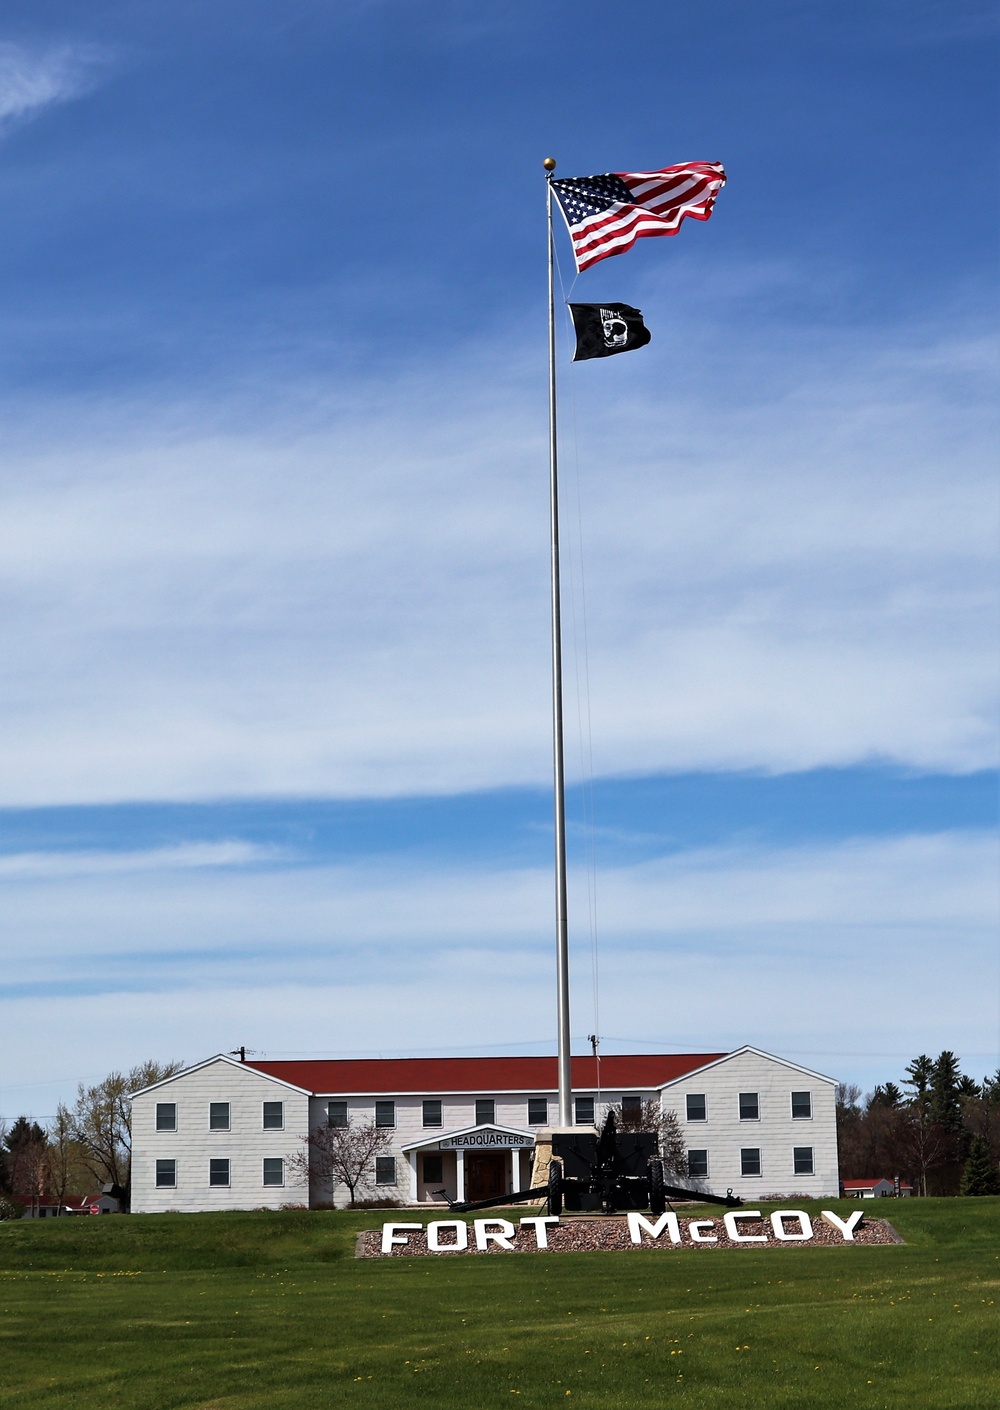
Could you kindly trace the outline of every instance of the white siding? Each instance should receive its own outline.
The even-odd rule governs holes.
[[[677,1111],[688,1150],[708,1150],[709,1162],[707,1179],[689,1181],[693,1186],[721,1194],[729,1188],[745,1200],[799,1194],[811,1197],[837,1197],[839,1190],[834,1081],[754,1050],[741,1050],[704,1069],[698,1070],[663,1087],[661,1097],[663,1109]],[[739,1092],[758,1092],[760,1117],[756,1122],[739,1119]],[[791,1092],[810,1091],[813,1111],[809,1119],[791,1118]],[[705,1094],[708,1118],[704,1121],[686,1120],[686,1094]],[[761,1176],[741,1175],[741,1148],[758,1148],[761,1153]],[[795,1174],[793,1148],[810,1147],[813,1152],[813,1175]]]
[[[472,1128],[475,1124],[476,1100],[493,1096],[495,1104],[495,1125],[531,1133],[539,1128],[528,1125],[528,1098],[544,1096],[548,1098],[549,1122],[554,1121],[557,1113],[557,1093],[550,1092],[446,1094],[434,1092],[426,1095],[442,1102],[441,1127],[424,1127],[423,1122],[423,1095],[394,1096],[396,1124],[392,1131],[392,1144],[384,1153],[396,1157],[397,1185],[374,1185],[374,1168],[367,1184],[356,1191],[358,1200],[376,1197],[395,1198],[407,1204],[411,1201],[411,1153],[404,1152],[403,1147],[420,1141],[430,1148],[448,1132]],[[310,1130],[326,1124],[328,1100],[347,1101],[349,1119],[374,1123],[376,1100],[387,1100],[383,1095],[340,1095],[315,1097],[310,1100]],[[341,1208],[350,1202],[346,1187],[339,1186],[332,1190],[314,1182],[310,1197],[313,1203],[333,1203]],[[454,1156],[445,1155],[444,1180],[431,1188],[446,1188],[449,1196],[455,1198],[457,1194],[457,1173]],[[605,1106],[621,1102],[623,1091],[602,1091],[597,1110],[599,1119]],[[418,1185],[417,1200],[422,1202],[433,1197],[421,1179]],[[525,1159],[516,1178],[517,1184],[528,1179],[528,1163]],[[638,1094],[645,1099],[655,1097],[656,1091],[629,1089],[628,1095]],[[597,1096],[593,1090],[582,1089],[574,1095]],[[510,1177],[508,1183],[512,1189],[516,1180]]]
[[[376,1101],[389,1099],[387,1094],[308,1096],[250,1067],[220,1056],[133,1098],[133,1210],[137,1212],[192,1211],[279,1207],[284,1204],[348,1203],[347,1188],[312,1187],[289,1167],[289,1158],[303,1149],[302,1137],[326,1122],[328,1100],[346,1101],[350,1119],[374,1122]],[[664,1109],[677,1111],[688,1148],[709,1151],[708,1178],[690,1183],[722,1194],[729,1186],[744,1199],[761,1199],[771,1194],[834,1197],[839,1193],[833,1080],[748,1048],[664,1086],[660,1094]],[[527,1121],[529,1097],[547,1096],[550,1123],[556,1119],[556,1092],[428,1093],[394,1096],[396,1122],[386,1154],[396,1157],[396,1186],[374,1184],[374,1167],[366,1184],[358,1188],[358,1198],[386,1197],[405,1203],[432,1198],[432,1189],[420,1178],[413,1189],[414,1160],[420,1177],[422,1152],[404,1152],[403,1146],[416,1145],[432,1152],[441,1136],[476,1125],[476,1098],[493,1097],[495,1125],[529,1133],[535,1130]],[[263,1161],[267,1156],[285,1160],[285,1184],[281,1188],[263,1185]],[[177,1109],[177,1131],[156,1131],[155,1114],[159,1102],[173,1102]],[[446,1151],[442,1181],[452,1198],[458,1194],[460,1160]],[[212,1102],[230,1103],[230,1131],[209,1130],[209,1107]],[[156,1188],[156,1159],[177,1161],[177,1187]],[[742,1147],[761,1149],[761,1176],[743,1177],[739,1155]],[[760,1121],[740,1121],[738,1093],[759,1093]],[[284,1130],[263,1130],[263,1102],[283,1102]],[[230,1186],[209,1185],[209,1161],[214,1157],[230,1160]],[[791,1092],[810,1091],[813,1111],[809,1119],[791,1118]],[[703,1094],[707,1102],[707,1121],[686,1121],[686,1094]],[[813,1175],[795,1175],[792,1150],[797,1146],[813,1149]],[[442,1101],[441,1127],[423,1126],[423,1096]],[[598,1121],[608,1105],[620,1102],[625,1092],[604,1089],[597,1105]],[[519,1173],[511,1161],[510,1184],[528,1184],[528,1152],[524,1152]],[[657,1095],[647,1088],[634,1093],[644,1098]],[[597,1095],[585,1089],[576,1095]]]
[[[250,1068],[219,1058],[134,1097],[132,1104],[132,1208],[133,1212],[201,1211],[281,1207],[282,1203],[308,1203],[308,1185],[289,1168],[289,1157],[301,1148],[308,1121],[308,1097]],[[175,1159],[178,1180],[175,1188],[157,1188],[155,1180],[156,1159]],[[284,1109],[284,1130],[263,1130],[263,1102],[282,1101]],[[156,1131],[156,1106],[163,1101],[177,1105],[177,1128],[174,1132]],[[283,1187],[263,1185],[263,1158],[282,1158],[285,1162]],[[230,1103],[230,1131],[209,1130],[209,1103]],[[230,1186],[209,1185],[209,1161],[214,1157],[230,1160]]]

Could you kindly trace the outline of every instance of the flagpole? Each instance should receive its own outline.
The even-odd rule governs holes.
[[[573,1126],[569,1000],[568,920],[564,766],[558,484],[553,204],[551,175],[557,165],[553,158],[546,158],[543,163],[546,176],[548,255],[549,435],[550,485],[553,748],[555,851],[558,1109],[558,1125]]]

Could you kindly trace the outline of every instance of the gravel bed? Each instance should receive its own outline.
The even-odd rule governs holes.
[[[679,1219],[681,1243],[673,1244],[667,1231],[654,1241],[644,1234],[641,1246],[632,1243],[625,1216],[587,1218],[571,1217],[547,1228],[548,1252],[657,1250],[667,1252],[763,1247],[786,1248],[829,1246],[844,1247],[846,1242],[839,1230],[820,1216],[811,1216],[813,1235],[811,1239],[792,1242],[780,1240],[775,1236],[769,1219],[740,1219],[739,1230],[746,1235],[765,1235],[765,1243],[734,1242],[728,1235],[721,1216],[708,1228],[705,1220]],[[490,1242],[485,1251],[475,1247],[470,1221],[468,1249],[433,1252],[428,1248],[426,1229],[399,1231],[408,1238],[408,1244],[395,1246],[389,1254],[381,1251],[382,1229],[363,1231],[357,1238],[356,1257],[368,1258],[430,1256],[435,1257],[469,1254],[538,1253],[533,1227],[520,1228],[516,1217],[508,1222],[516,1224],[512,1250]],[[899,1245],[903,1240],[887,1220],[866,1215],[854,1229],[853,1243],[859,1245]],[[701,1234],[716,1235],[717,1243],[693,1242],[687,1227],[694,1222],[702,1223]],[[793,1221],[785,1227],[794,1232],[798,1227]]]

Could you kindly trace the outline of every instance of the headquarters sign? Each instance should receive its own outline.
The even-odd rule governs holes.
[[[492,1128],[471,1131],[446,1137],[437,1143],[437,1149],[444,1150],[486,1149],[491,1150],[533,1148],[535,1143],[532,1137],[509,1131]]]

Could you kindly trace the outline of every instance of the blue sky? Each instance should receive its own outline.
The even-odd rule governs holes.
[[[196,1058],[241,1044],[269,1054],[544,1050],[552,1048],[543,156],[556,155],[561,176],[721,159],[730,175],[713,219],[604,262],[576,280],[560,233],[561,279],[580,299],[620,299],[642,307],[654,341],[636,355],[572,367],[561,345],[574,1009],[577,1040],[598,1026],[609,1051],[760,1045],[869,1087],[922,1050],[956,1049],[976,1074],[1000,1064],[997,827],[997,583],[994,8],[973,0],[784,0],[483,6],[397,0],[70,4],[12,0],[0,31],[0,603],[0,908],[3,930],[0,1114],[48,1115],[77,1082],[150,1056]]]

